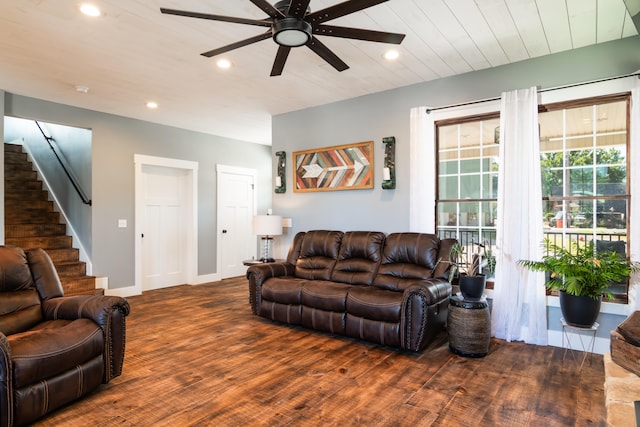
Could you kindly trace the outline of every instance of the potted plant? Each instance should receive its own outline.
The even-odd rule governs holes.
[[[588,328],[592,327],[598,316],[603,294],[611,298],[607,291],[610,284],[617,281],[625,280],[634,272],[640,270],[640,264],[628,260],[612,251],[597,251],[593,243],[580,245],[574,240],[570,241],[567,247],[558,246],[545,239],[546,252],[541,261],[527,260],[519,260],[520,264],[532,271],[540,271],[549,273],[545,285],[548,290],[557,290],[559,294],[561,311],[566,323],[573,326]]]
[[[483,249],[483,254],[478,253],[470,255],[466,251],[465,247],[457,241],[452,247],[449,261],[451,265],[449,281],[453,281],[457,277],[459,287],[464,300],[471,301],[479,301],[483,298],[486,282],[486,276],[483,272],[483,268],[489,267],[491,272],[495,266],[495,258],[487,256],[486,245],[477,245]]]

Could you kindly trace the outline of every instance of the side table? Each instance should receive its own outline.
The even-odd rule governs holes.
[[[243,265],[248,266],[250,266],[264,264],[264,262],[258,259],[252,259],[248,260],[243,260]],[[273,262],[283,262],[286,260],[282,259],[277,259]]]
[[[561,318],[562,330],[562,347],[565,347],[565,338],[567,343],[563,357],[564,360],[568,351],[570,351],[575,363],[579,365],[579,370],[581,370],[588,356],[590,361],[591,360],[590,356],[593,352],[594,349],[596,336],[599,325],[596,321],[590,328],[580,327],[567,324],[564,318]],[[580,350],[579,348],[572,348],[569,332],[578,336],[579,342],[583,353],[581,361],[578,362],[579,358],[576,358],[575,351]],[[587,342],[582,338],[586,338]]]
[[[483,357],[489,352],[490,340],[490,314],[488,304],[485,297],[479,301],[466,301],[460,296],[457,295],[450,298],[447,322],[447,327],[449,338],[449,349],[454,353],[466,357]]]

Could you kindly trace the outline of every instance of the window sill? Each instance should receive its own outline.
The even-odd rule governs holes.
[[[627,316],[631,314],[632,310],[629,304],[619,303],[615,303],[603,301],[601,307],[600,312],[602,313],[620,315]],[[547,307],[560,307],[559,300],[559,296],[547,295]],[[493,289],[486,289],[487,298],[493,299]]]

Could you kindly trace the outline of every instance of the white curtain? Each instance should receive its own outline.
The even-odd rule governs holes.
[[[409,221],[410,230],[416,232],[435,233],[435,187],[434,183],[436,166],[435,161],[435,140],[433,114],[426,114],[426,107],[411,108],[410,117],[410,215]]]
[[[632,167],[630,171],[628,171],[630,183],[630,191],[632,195],[630,203],[629,210],[633,215],[634,220],[630,222],[629,238],[631,254],[630,255],[631,259],[635,261],[640,261],[640,223],[637,219],[640,214],[640,173],[639,169],[633,166],[640,164],[640,79],[637,77],[632,77],[634,80],[634,86],[631,92],[631,109],[630,132],[630,163]],[[631,277],[629,289],[629,313],[640,309],[640,274],[635,274]]]
[[[546,299],[543,273],[534,273],[521,267],[517,262],[522,259],[539,259],[542,255],[543,225],[539,142],[537,88],[532,88],[502,93],[500,115],[500,150],[498,191],[497,263],[492,314],[492,336],[510,341],[524,341],[532,344],[547,345]]]

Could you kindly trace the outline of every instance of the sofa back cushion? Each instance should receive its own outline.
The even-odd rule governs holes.
[[[0,246],[0,331],[6,335],[10,335],[27,330],[42,320],[41,302],[35,287],[30,268],[24,251],[20,248],[9,246]]]
[[[295,235],[291,244],[286,261],[287,262],[294,265],[296,264],[298,257],[299,259],[302,243],[302,242],[306,233],[304,232],[299,232]]]
[[[387,236],[384,246],[382,260],[373,284],[378,287],[391,290],[402,291],[413,281],[433,278],[433,271],[437,264],[440,240],[436,235],[419,233],[392,233]]]
[[[22,249],[14,246],[0,246],[0,292],[22,290],[34,287],[34,283],[27,259],[26,255]]]
[[[34,248],[26,251],[26,256],[35,286],[42,302],[52,298],[62,297],[64,294],[61,282],[54,264],[46,251],[40,248]]]
[[[329,280],[338,257],[341,241],[344,233],[340,231],[314,230],[305,233],[301,243],[300,254],[295,266],[295,276],[301,278],[315,280]]]
[[[385,240],[385,234],[381,232],[354,231],[346,232],[343,236],[337,261],[331,276],[331,281],[361,285],[371,285],[376,274],[382,258],[382,247]]]

